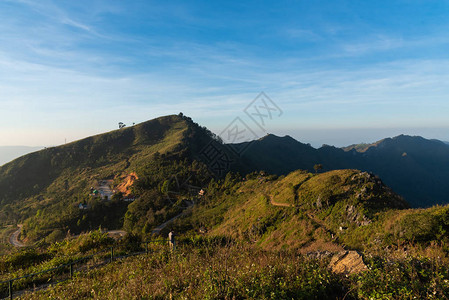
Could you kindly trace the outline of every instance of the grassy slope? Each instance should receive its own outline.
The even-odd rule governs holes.
[[[238,242],[225,245],[219,242],[196,243],[196,237],[181,244],[179,251],[175,256],[165,251],[155,253],[147,257],[136,257],[101,268],[75,280],[41,293],[27,295],[29,299],[54,297],[67,298],[137,298],[146,297],[209,298],[308,298],[335,299],[336,291],[349,291],[350,298],[366,299],[388,297],[397,299],[424,298],[434,295],[441,297],[449,292],[449,279],[447,251],[441,243],[447,243],[446,231],[449,219],[448,207],[435,207],[427,209],[405,209],[406,204],[377,178],[366,173],[355,170],[338,170],[315,175],[300,170],[283,177],[264,176],[252,174],[245,179],[229,176],[219,184],[210,183],[206,197],[199,202],[190,216],[176,222],[177,229],[207,227],[210,240],[225,235]],[[370,266],[369,272],[345,278],[330,274],[326,268],[327,258],[314,261],[297,255],[298,252],[307,253],[319,250],[333,252],[343,248],[364,250],[365,262]],[[339,226],[348,227],[340,232]]]
[[[87,298],[98,299],[253,299],[331,299],[338,295],[343,296],[343,291],[338,277],[330,272],[323,263],[297,256],[292,253],[281,254],[266,252],[242,246],[226,246],[213,245],[202,247],[181,247],[176,254],[171,254],[167,250],[161,251],[117,262],[100,269],[92,271],[86,276],[79,276],[74,280],[44,292],[25,295],[24,299],[83,299]]]
[[[271,176],[253,176],[245,181],[238,181],[233,185],[224,188],[213,196],[213,204],[207,198],[203,200],[205,204],[197,206],[190,217],[178,222],[178,228],[198,228],[202,226],[209,229],[209,235],[226,235],[235,239],[251,241],[266,249],[300,249],[304,252],[319,250],[339,250],[345,244],[355,247],[361,246],[345,236],[376,221],[386,210],[407,208],[407,204],[387,187],[376,177],[354,170],[337,170],[316,175],[302,171],[296,171],[277,179]],[[348,229],[341,231],[340,227]]]
[[[207,195],[196,207],[191,215],[177,222],[178,230],[189,227],[195,230],[202,226],[209,228],[207,240],[213,242],[197,243],[197,237],[180,242],[177,254],[159,250],[146,257],[136,257],[92,271],[86,276],[80,276],[74,280],[44,292],[26,295],[28,299],[45,298],[157,298],[203,299],[248,298],[281,299],[287,298],[308,299],[336,299],[347,295],[349,299],[376,299],[389,298],[400,299],[437,297],[441,298],[449,292],[449,279],[447,250],[436,242],[448,242],[444,238],[448,215],[448,207],[435,207],[427,209],[405,209],[406,204],[377,178],[356,170],[338,170],[315,175],[300,170],[279,178],[271,176],[251,175],[244,180],[228,177],[219,184],[210,183]],[[362,250],[370,270],[362,274],[343,277],[330,273],[326,267],[329,256],[321,256],[317,261],[297,254],[319,251],[339,252],[343,248]],[[220,241],[221,236],[232,237],[227,241],[235,241],[224,245]],[[340,226],[347,227],[344,231],[339,231]]]
[[[143,255],[115,262],[102,268],[90,271],[86,274],[80,274],[73,280],[51,287],[47,290],[24,295],[23,299],[206,299],[446,299],[449,291],[448,271],[447,266],[421,259],[390,260],[386,261],[380,258],[365,259],[371,269],[360,274],[348,276],[340,276],[332,273],[327,267],[330,258],[312,259],[293,252],[273,251],[265,251],[246,245],[224,245],[206,243],[202,245],[192,245],[180,246],[175,253],[170,253],[167,248],[151,251],[149,255]]]
[[[75,214],[79,214],[75,206],[79,202],[89,200],[87,195],[90,187],[95,185],[99,179],[112,178],[135,171],[138,167],[147,163],[156,152],[163,154],[176,149],[183,139],[188,126],[183,118],[174,115],[156,119],[130,127],[91,137],[65,145],[44,150],[24,156],[0,168],[0,187],[2,191],[0,209],[0,222],[8,223],[19,222],[31,217],[25,224],[25,233],[29,232],[34,228],[48,226],[48,232],[65,225]],[[122,210],[127,208],[121,208],[116,205],[115,210]],[[53,225],[45,226],[42,222]],[[114,221],[108,220],[108,224]]]
[[[156,151],[163,153],[173,148],[182,138],[187,126],[184,120],[177,116],[166,116],[130,127],[90,137],[68,144],[39,151],[19,158],[5,165],[0,168],[0,186],[2,190],[1,199],[4,204],[19,201],[25,197],[45,190],[60,181],[60,177],[76,175],[80,170],[95,176],[101,176],[105,177],[112,176],[117,171],[123,171],[144,161]],[[77,182],[78,178],[74,177],[72,181]],[[129,159],[130,165],[125,162]]]
[[[249,241],[265,249],[297,249],[303,252],[319,250],[336,251],[344,247],[388,256],[421,255],[445,258],[449,249],[449,206],[437,206],[425,209],[407,209],[407,204],[380,181],[380,179],[367,173],[354,170],[337,170],[316,175],[301,171],[295,171],[287,176],[276,179],[259,176],[237,184],[230,189],[226,189],[218,196],[216,205],[198,206],[188,221],[179,221],[180,229],[188,223],[208,227],[210,236],[221,235],[229,236],[235,239]]]

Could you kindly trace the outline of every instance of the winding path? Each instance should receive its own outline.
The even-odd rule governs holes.
[[[22,225],[20,224],[16,226],[18,226],[18,229],[11,234],[9,238],[9,243],[16,247],[24,247],[27,246],[20,241],[18,239],[19,236],[22,228]]]
[[[281,207],[296,207],[292,204],[282,203],[276,202],[272,199],[270,201],[271,205]]]
[[[312,221],[316,223],[324,229],[327,233],[331,234],[333,238],[336,242],[338,239],[338,238],[334,232],[328,228],[326,224],[321,219],[317,218],[314,214],[310,212],[306,212],[307,217]],[[277,202],[272,199],[270,199],[270,201],[271,205],[279,207],[294,207],[296,206],[292,204],[282,203]]]
[[[179,214],[167,221],[161,224],[152,230],[152,234],[158,234],[166,227],[177,219],[181,217],[187,213],[194,205],[194,202],[193,202]],[[19,237],[22,227],[22,225],[17,225],[18,229],[11,234],[9,238],[9,243],[16,247],[24,247],[27,246],[18,240],[18,235]],[[123,230],[109,230],[111,231],[107,231],[109,237],[123,237],[127,232]]]
[[[152,230],[152,234],[158,234],[168,225],[173,222],[180,217],[186,214],[188,210],[190,210],[194,205],[194,203],[193,203],[187,207],[184,211],[167,221],[158,226],[154,229]]]
[[[111,230],[107,231],[108,236],[111,237],[116,238],[120,238],[126,235],[127,233],[126,231],[122,230]]]
[[[10,235],[9,240],[10,244],[11,244],[16,247],[25,247],[26,245],[20,241],[18,239],[18,235],[19,237],[22,227],[22,225],[18,225],[18,229],[15,231]],[[126,231],[122,230],[110,230],[105,232],[110,236],[108,237],[116,238],[120,238],[126,235],[127,233]],[[76,236],[72,236],[72,238],[75,238],[80,236],[78,235],[74,235]]]

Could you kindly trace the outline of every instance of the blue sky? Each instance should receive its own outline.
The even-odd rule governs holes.
[[[326,143],[340,146],[357,142],[368,142],[402,133],[449,140],[449,1],[246,1],[242,3],[227,1],[61,1],[0,0],[0,145],[56,145],[117,128],[120,121],[128,124],[141,122],[158,116],[182,112],[218,134],[236,117],[241,117],[254,131],[258,130],[242,111],[262,90],[284,111],[281,116],[272,120],[257,134],[261,136],[267,132],[283,135],[287,134],[316,146]]]

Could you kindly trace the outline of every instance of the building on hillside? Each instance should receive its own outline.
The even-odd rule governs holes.
[[[132,202],[136,200],[134,196],[128,195],[130,196],[128,196],[124,198],[123,197],[123,201],[128,202]]]

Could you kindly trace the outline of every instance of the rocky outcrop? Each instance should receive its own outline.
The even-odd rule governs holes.
[[[351,205],[347,205],[346,208],[347,219],[351,222],[355,223],[359,226],[365,226],[371,223],[371,220],[369,219],[358,210],[355,206]]]
[[[331,260],[329,266],[334,273],[340,274],[344,274],[346,275],[359,273],[368,269],[363,260],[362,256],[356,251],[343,251],[334,255]]]

